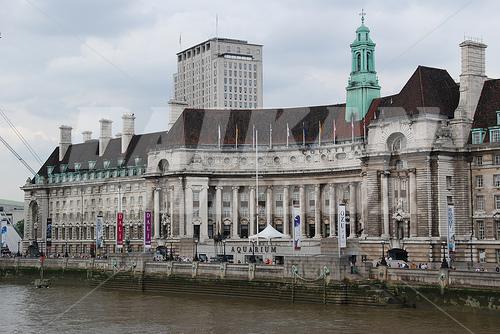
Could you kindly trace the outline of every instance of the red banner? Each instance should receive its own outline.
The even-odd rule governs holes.
[[[123,221],[123,213],[118,211],[117,216],[116,235],[116,244],[118,247],[122,247],[123,245],[124,232]]]
[[[151,248],[152,232],[152,215],[151,211],[147,211],[145,212],[144,221],[144,244],[145,248]]]

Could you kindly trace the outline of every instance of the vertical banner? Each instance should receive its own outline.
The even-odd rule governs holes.
[[[3,247],[6,242],[7,238],[7,221],[2,219],[0,227],[1,241],[1,247]]]
[[[96,236],[96,249],[102,248],[103,246],[103,217],[101,216],[97,216],[96,221],[96,227],[95,229],[96,233],[95,238]]]
[[[144,248],[151,248],[152,232],[152,215],[151,211],[145,211],[144,218]]]
[[[449,254],[455,252],[455,223],[454,210],[454,206],[449,204],[448,209],[448,213],[447,215],[448,219],[448,224],[447,238],[448,248]]]
[[[292,210],[293,220],[293,228],[294,226],[293,240],[294,250],[300,250],[301,248],[301,226],[300,213],[300,209],[295,207],[294,206]]]
[[[52,240],[52,218],[47,218],[46,236],[46,247],[51,247]]]
[[[345,248],[346,246],[346,207],[343,203],[338,206],[338,240],[339,248]]]
[[[124,229],[123,222],[123,213],[118,211],[117,216],[116,235],[116,244],[118,248],[124,247],[123,246]]]

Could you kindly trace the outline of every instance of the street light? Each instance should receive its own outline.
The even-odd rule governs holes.
[[[385,257],[385,242],[386,241],[382,240],[382,259],[380,263],[380,265],[385,266],[387,266],[387,263]]]
[[[445,244],[443,244],[443,259],[441,264],[441,268],[444,269],[449,268],[448,261],[447,263],[446,255]]]
[[[65,258],[69,257],[68,252],[68,241],[65,241],[65,252],[64,257],[67,257]]]
[[[256,263],[256,260],[254,251],[255,243],[254,241],[250,241],[250,242],[252,245],[252,255],[250,259],[250,263]]]
[[[194,240],[195,248],[195,253],[193,261],[199,262],[197,249],[198,244],[198,240],[196,239]]]
[[[226,239],[223,239],[223,262],[227,262],[226,253]]]

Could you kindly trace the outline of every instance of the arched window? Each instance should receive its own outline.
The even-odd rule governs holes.
[[[367,71],[371,71],[371,54],[369,51],[367,54]]]
[[[357,55],[357,71],[361,71],[361,55],[359,52]]]

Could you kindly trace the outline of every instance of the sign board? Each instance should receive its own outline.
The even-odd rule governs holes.
[[[455,252],[455,217],[454,206],[452,205],[448,205],[447,216],[447,240],[449,254]]]
[[[292,209],[294,233],[293,234],[293,240],[294,250],[300,250],[301,248],[301,225],[300,208],[293,207],[295,208]]]
[[[46,245],[47,247],[51,247],[52,231],[52,218],[47,218],[46,235]]]
[[[345,248],[346,246],[346,207],[343,203],[338,206],[338,240],[339,248]]]
[[[152,232],[152,215],[151,211],[145,211],[144,216],[144,247],[147,248],[151,248]]]
[[[97,216],[96,221],[96,230],[95,228],[96,233],[95,238],[96,236],[96,248],[98,249],[103,247],[103,223],[103,217],[101,216]]]
[[[118,248],[119,248],[123,247],[124,233],[123,218],[123,214],[122,212],[118,212],[117,214],[116,227],[116,244]]]

